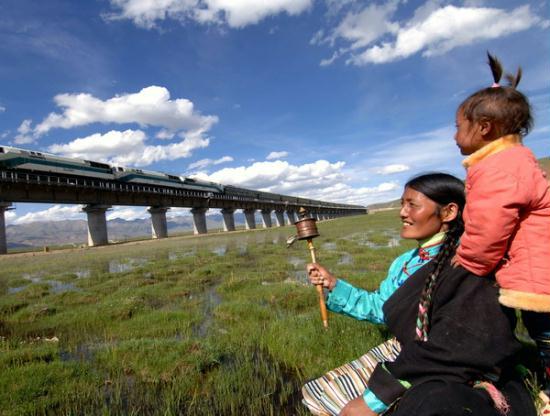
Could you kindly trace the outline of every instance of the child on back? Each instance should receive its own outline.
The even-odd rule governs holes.
[[[499,85],[503,71],[499,61],[488,54],[495,84],[471,95],[459,106],[456,116],[456,142],[462,154],[468,156],[462,163],[467,168],[466,189],[466,206],[464,211],[465,231],[461,239],[455,261],[474,274],[482,276],[494,271],[500,288],[499,302],[503,305],[522,310],[523,321],[530,335],[537,344],[546,376],[544,390],[548,394],[550,387],[550,196],[549,183],[531,151],[522,145],[522,139],[529,131],[532,125],[531,109],[527,98],[516,89],[521,77],[521,68],[515,76],[507,75],[509,86]]]

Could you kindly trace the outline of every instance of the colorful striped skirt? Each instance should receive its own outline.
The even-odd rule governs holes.
[[[367,387],[368,381],[378,362],[394,361],[398,355],[401,349],[399,342],[394,337],[372,349],[359,358],[349,363],[330,371],[321,377],[307,383],[302,387],[303,403],[314,415],[326,416],[331,415],[338,415],[344,406],[350,401],[362,395]]]

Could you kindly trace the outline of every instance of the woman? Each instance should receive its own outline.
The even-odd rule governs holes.
[[[419,247],[400,256],[391,264],[387,277],[376,292],[367,292],[333,276],[328,270],[316,263],[306,266],[312,284],[322,284],[328,291],[326,302],[329,310],[363,320],[386,324],[398,339],[388,348],[378,350],[306,384],[303,389],[304,403],[316,415],[373,415],[382,413],[400,415],[440,415],[455,414],[496,415],[510,407],[510,415],[534,415],[534,409],[524,388],[518,384],[508,384],[501,375],[506,367],[502,364],[521,348],[514,336],[515,314],[499,306],[493,280],[475,278],[462,268],[453,269],[449,264],[463,229],[461,214],[464,206],[464,189],[461,181],[450,175],[437,173],[416,177],[405,185],[400,214],[402,222],[401,237],[418,241]],[[501,386],[509,397],[506,401],[500,393]],[[437,395],[427,394],[434,389],[441,393]],[[395,405],[402,396],[402,405]]]

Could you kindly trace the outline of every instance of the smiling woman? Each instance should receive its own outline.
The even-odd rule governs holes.
[[[500,363],[517,352],[519,345],[514,337],[515,318],[513,313],[504,312],[498,303],[492,279],[475,279],[466,270],[451,268],[450,263],[463,230],[462,212],[465,202],[463,182],[450,175],[435,173],[414,178],[406,184],[401,201],[402,238],[418,240],[418,247],[405,253],[394,260],[378,290],[371,292],[357,288],[333,275],[320,264],[307,264],[307,270],[312,284],[321,284],[328,290],[326,305],[329,310],[360,320],[386,324],[396,337],[373,349],[358,359],[329,372],[317,379],[309,382],[302,389],[304,403],[314,415],[345,415],[402,414],[424,416],[449,413],[450,409],[475,408],[478,415],[496,415],[507,404],[486,375],[488,369],[497,368],[501,373]],[[534,410],[526,392],[521,385],[497,377],[499,387],[520,404],[513,404],[510,415],[531,415]],[[427,399],[426,385],[442,390],[441,399]],[[471,388],[474,384],[487,390]],[[484,321],[480,316],[491,317]],[[401,404],[396,403],[403,396]]]

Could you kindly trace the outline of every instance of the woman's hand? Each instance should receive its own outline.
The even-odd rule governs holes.
[[[329,271],[322,266],[317,263],[311,263],[307,264],[306,268],[310,282],[315,285],[321,285],[327,289],[332,290],[336,284],[337,280]]]
[[[358,397],[350,401],[346,405],[339,414],[339,416],[378,416],[378,413],[376,413],[369,408],[361,396]]]

